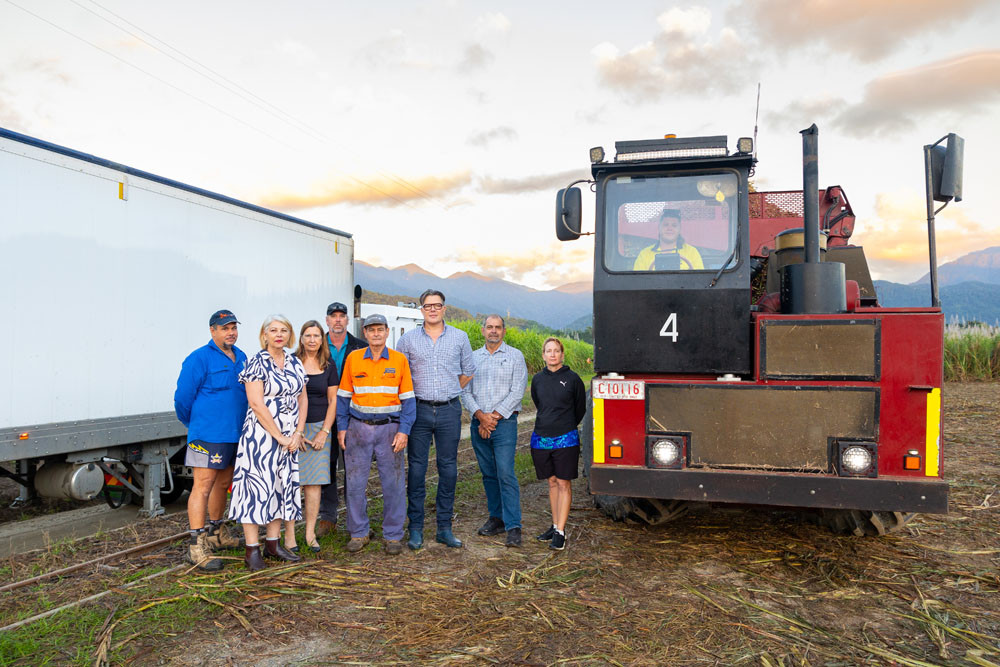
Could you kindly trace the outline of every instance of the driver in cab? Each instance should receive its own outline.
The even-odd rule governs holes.
[[[659,223],[659,238],[658,242],[642,249],[635,259],[633,270],[639,271],[652,270],[668,271],[679,270],[701,270],[705,268],[699,251],[695,247],[686,243],[680,233],[681,227],[681,215],[678,209],[664,209],[660,216]]]

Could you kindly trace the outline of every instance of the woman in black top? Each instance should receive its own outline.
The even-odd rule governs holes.
[[[553,525],[536,539],[550,542],[550,548],[561,551],[565,546],[565,525],[568,518],[572,495],[571,481],[577,477],[580,443],[577,427],[586,413],[586,390],[579,376],[563,364],[564,352],[562,343],[556,338],[548,338],[543,345],[543,359],[547,367],[532,377],[531,396],[537,410],[534,429],[531,438],[531,453],[538,479],[548,479]]]
[[[315,532],[319,509],[322,485],[335,482],[335,468],[331,477],[331,457],[335,456],[330,435],[336,414],[336,395],[339,379],[319,322],[311,319],[303,325],[300,335],[300,345],[296,355],[302,362],[307,374],[306,390],[308,401],[305,435],[306,448],[299,454],[299,480],[304,496],[303,511],[305,523],[305,542],[314,553],[320,551]]]

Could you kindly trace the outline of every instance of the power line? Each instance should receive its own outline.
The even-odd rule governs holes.
[[[345,148],[356,156],[362,157],[346,146],[340,145],[322,132],[208,66],[94,0],[88,1],[146,36],[162,45],[188,62],[183,61],[140,36],[115,23],[76,0],[70,1],[118,29],[135,38],[202,77],[253,104],[267,113],[305,133],[339,148]],[[402,178],[376,167],[377,173],[414,193],[431,200],[437,200],[434,196]],[[212,75],[211,77],[188,63],[193,64]]]
[[[104,48],[37,14],[11,0],[4,0],[9,4],[60,31],[84,43],[101,52],[182,94],[255,131],[290,149],[295,150],[292,146],[272,135],[266,131],[183,89]],[[339,171],[350,179],[386,197],[411,208],[415,208],[408,202],[380,189],[373,185],[337,169]]]

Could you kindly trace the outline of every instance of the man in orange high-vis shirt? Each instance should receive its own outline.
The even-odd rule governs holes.
[[[383,535],[386,553],[397,556],[402,550],[403,528],[407,504],[403,453],[416,415],[416,405],[409,364],[404,355],[386,347],[388,329],[384,315],[374,314],[365,319],[364,330],[369,346],[352,352],[346,357],[337,400],[337,419],[338,439],[345,456],[345,494],[347,510],[347,528],[351,537],[346,548],[350,552],[358,552],[368,543],[370,530],[366,492],[371,462],[375,457],[383,494]]]

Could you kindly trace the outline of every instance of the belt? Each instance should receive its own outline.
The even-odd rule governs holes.
[[[419,403],[437,407],[448,405],[459,399],[457,396],[453,398],[445,401],[431,401],[418,398],[415,400]]]
[[[390,423],[399,423],[399,419],[397,418],[367,419],[359,418],[353,416],[350,418],[371,425],[384,425]]]

